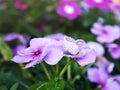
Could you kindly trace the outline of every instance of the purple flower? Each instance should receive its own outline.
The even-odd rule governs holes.
[[[30,46],[27,48],[18,52],[18,56],[17,54],[16,56],[12,58],[12,62],[13,61],[17,63],[27,63],[27,66],[26,64],[25,68],[29,68],[32,67],[37,64],[43,61],[44,60],[47,64],[54,65],[58,63],[63,56],[63,53],[61,44],[55,40],[46,38],[35,38],[30,41]]]
[[[61,0],[60,2],[60,6],[58,6],[57,11],[58,14],[67,18],[70,20],[72,20],[76,18],[78,16],[82,14],[80,13],[82,13],[80,8],[74,0],[68,1],[70,0]]]
[[[117,78],[116,76],[112,76],[105,71],[104,69],[98,68],[89,68],[87,72],[88,78],[91,82],[97,83],[101,86],[101,90],[120,90],[120,86],[119,79],[120,79],[117,75]]]
[[[11,47],[11,49],[14,55],[18,54],[17,53],[17,51],[19,51],[25,48],[27,44],[27,40],[25,39],[23,35],[16,33],[8,33],[10,34],[6,34],[3,38],[3,41],[8,42],[9,42],[16,39],[20,40],[22,44],[21,45],[17,45],[13,47]]]
[[[30,6],[26,3],[21,2],[21,0],[15,0],[15,5],[16,9],[23,10],[29,9],[27,8]]]
[[[108,47],[108,51],[111,55],[113,58],[118,59],[120,58],[120,45],[113,43],[111,44],[107,44],[106,46]]]
[[[97,55],[96,61],[95,64],[98,68],[102,68],[106,70],[108,72],[112,72],[112,71],[114,67],[114,63],[113,63],[106,59],[103,55],[105,52],[104,47],[100,44],[96,42],[87,42],[87,43],[89,47],[94,49]]]
[[[104,57],[102,56],[98,56],[100,57],[97,57],[95,65],[99,68],[103,68],[104,69],[108,72],[109,72],[109,73],[113,71],[114,65],[115,64],[111,62]]]
[[[94,62],[96,57],[96,54],[94,50],[89,47],[88,46],[83,40],[76,40],[76,41],[73,39],[69,37],[65,36],[64,39],[63,43],[64,45],[64,52],[65,56],[75,58],[75,59],[79,64],[83,66]]]
[[[24,46],[25,44],[26,46],[27,42],[23,35],[16,33],[13,32],[13,33],[6,34],[3,38],[3,40],[7,42],[7,41],[11,41],[15,39],[19,39],[22,43]]]
[[[91,27],[91,32],[96,35],[97,35],[97,41],[104,43],[109,43],[114,41],[115,40],[120,38],[120,27],[119,26],[105,25],[104,26],[99,23],[94,23],[92,29]]]
[[[109,9],[110,0],[85,0],[86,4],[87,4],[92,8],[98,8],[102,10],[105,10]]]

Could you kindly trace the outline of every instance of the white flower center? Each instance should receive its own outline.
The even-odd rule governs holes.
[[[69,14],[75,13],[74,12],[74,8],[72,6],[68,5],[67,4],[64,8],[64,11]]]
[[[103,1],[101,0],[93,0],[97,3],[101,3]]]

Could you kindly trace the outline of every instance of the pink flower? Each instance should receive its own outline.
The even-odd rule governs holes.
[[[108,60],[103,56],[105,52],[104,48],[100,43],[94,42],[87,42],[87,43],[89,47],[94,49],[97,55],[97,60],[96,58],[95,66],[99,67],[97,68],[102,68],[106,70],[108,72],[112,72],[112,71],[114,67],[114,63],[113,63]]]
[[[72,20],[76,18],[78,16],[82,14],[80,13],[82,13],[80,8],[74,0],[68,1],[70,0],[61,0],[60,3],[60,4],[57,9],[57,12],[58,14],[67,18],[70,20]]]
[[[17,54],[16,56],[12,58],[12,62],[13,61],[17,63],[27,63],[27,66],[26,64],[25,68],[29,68],[34,66],[34,65],[38,64],[43,61],[44,61],[48,64],[53,65],[57,64],[63,56],[63,52],[61,46],[62,45],[58,42],[52,39],[42,38],[35,38],[30,41],[30,46],[27,48],[23,50],[18,52],[18,56]]]
[[[119,84],[120,79],[120,75],[114,76],[112,76],[103,69],[99,68],[89,68],[87,72],[88,78],[90,81],[98,84],[102,87],[101,88],[100,90],[120,90],[120,82]]]
[[[26,3],[24,3],[20,0],[15,0],[15,5],[16,9],[24,10],[28,9],[29,5]]]
[[[102,10],[108,10],[109,8],[110,0],[85,0],[86,3],[92,8],[98,8]]]
[[[103,26],[102,24],[98,23],[94,23],[92,29],[91,27],[91,32],[96,35],[97,35],[97,41],[104,43],[110,43],[114,41],[115,41],[115,40],[120,38],[120,27],[119,26],[105,25]]]
[[[23,35],[16,33],[13,32],[13,33],[6,34],[3,38],[3,41],[8,42],[12,41],[16,39],[21,40],[19,41],[23,44],[19,45],[14,46],[16,45],[13,46],[15,47],[11,47],[12,52],[15,56],[17,53],[17,51],[19,51],[23,49],[25,49],[25,48],[27,45],[27,41]]]
[[[74,58],[79,64],[83,66],[91,63],[95,62],[96,56],[96,55],[95,51],[88,46],[83,40],[79,40],[81,39],[75,41],[75,40],[69,37],[65,37],[63,42],[64,46],[64,52],[65,56]]]
[[[114,59],[120,59],[120,45],[113,43],[105,45],[108,47],[108,51]]]

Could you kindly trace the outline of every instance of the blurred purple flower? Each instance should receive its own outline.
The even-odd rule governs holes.
[[[102,68],[106,70],[106,71],[110,73],[111,72],[113,71],[114,67],[114,63],[111,62],[104,57],[103,56],[99,56],[99,58],[98,56],[95,64],[98,68]]]
[[[63,43],[64,47],[65,56],[75,58],[78,63],[83,66],[91,63],[95,62],[96,56],[96,54],[94,50],[89,47],[88,46],[83,40],[79,40],[81,39],[75,41],[75,40],[69,37],[65,36],[64,39]]]
[[[58,41],[60,41],[64,39],[64,36],[67,36],[61,33],[56,33],[58,34],[53,34],[45,36],[45,38],[49,38],[54,39]]]
[[[85,0],[86,4],[87,4],[92,8],[98,8],[102,10],[108,10],[109,9],[109,5],[111,0]]]
[[[119,26],[105,25],[104,26],[97,22],[95,24],[94,22],[92,29],[91,27],[91,32],[96,35],[97,35],[97,41],[104,43],[109,43],[114,41],[115,40],[120,38],[120,27]]]
[[[20,0],[15,0],[15,5],[16,9],[24,10],[28,9],[29,5],[26,3],[24,3]]]
[[[18,54],[17,53],[17,51],[19,51],[25,48],[27,44],[27,40],[25,39],[23,35],[16,33],[8,33],[10,34],[6,34],[3,38],[3,41],[8,42],[9,42],[16,39],[20,40],[22,43],[21,45],[16,45],[15,47],[11,47],[11,49],[14,55]]]
[[[7,41],[11,41],[15,39],[19,39],[22,43],[24,46],[25,44],[26,46],[27,42],[23,35],[16,33],[13,32],[13,33],[6,34],[3,38],[3,40],[7,42]]]
[[[97,55],[96,61],[95,65],[99,68],[103,68],[104,69],[108,72],[112,72],[112,71],[114,67],[114,63],[113,63],[108,60],[103,56],[105,52],[104,48],[100,43],[94,42],[87,42],[87,43],[89,47],[94,49]]]
[[[120,45],[113,43],[111,44],[107,44],[106,46],[108,47],[108,51],[114,59],[120,59]]]
[[[82,12],[80,8],[75,1],[76,0],[60,0],[60,4],[57,9],[57,12],[58,14],[67,18],[70,20],[72,20],[76,18],[78,16],[82,14]]]
[[[28,63],[25,67],[25,68],[29,68],[34,66],[34,65],[38,64],[44,60],[47,64],[54,65],[58,63],[63,56],[63,53],[61,44],[55,40],[46,38],[35,38],[31,40],[30,43],[30,47],[27,48],[18,52],[18,56],[17,54],[16,56],[12,58],[12,62],[13,61],[17,63]]]
[[[88,78],[91,82],[93,82],[97,83],[101,86],[101,90],[120,90],[120,85],[119,80],[120,78],[115,76],[112,76],[105,71],[104,69],[98,68],[89,68],[87,72]]]

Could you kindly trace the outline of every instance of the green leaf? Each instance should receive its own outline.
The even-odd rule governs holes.
[[[17,90],[19,84],[17,83],[16,83],[9,89],[12,90]]]
[[[8,45],[3,41],[1,37],[0,38],[0,52],[3,56],[4,60],[10,60],[12,57],[12,53]]]
[[[31,86],[30,87],[28,90],[64,90],[64,83],[62,79],[56,79],[58,80],[52,79],[47,82],[41,83],[39,83],[35,84]]]
[[[64,84],[63,80],[58,79],[57,81],[54,79],[53,79],[49,81],[48,82],[46,85],[46,90],[64,90]]]

